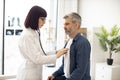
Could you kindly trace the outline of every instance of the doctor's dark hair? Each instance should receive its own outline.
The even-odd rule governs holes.
[[[41,7],[37,6],[33,6],[28,13],[26,18],[24,24],[26,28],[30,28],[36,30],[38,29],[38,21],[40,17],[47,17],[47,13],[46,10]]]

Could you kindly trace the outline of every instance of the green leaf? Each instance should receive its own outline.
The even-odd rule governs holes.
[[[115,53],[119,51],[120,51],[120,27],[119,27],[116,25],[115,25],[112,27],[110,32],[108,33],[107,29],[102,25],[100,28],[101,32],[100,33],[96,32],[95,34],[98,38],[100,43],[100,45],[104,51],[107,51],[109,47],[109,50],[116,52]],[[112,39],[108,39],[108,35],[109,37]]]

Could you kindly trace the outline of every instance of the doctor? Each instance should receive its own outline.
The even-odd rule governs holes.
[[[40,30],[39,30],[45,23],[45,19],[47,16],[47,14],[45,10],[41,7],[37,6],[33,6],[30,10],[25,20],[24,26],[25,24],[25,29],[22,33],[19,43],[19,48],[20,52],[24,59],[24,61],[22,65],[20,67],[18,71],[17,78],[17,80],[42,80],[42,65],[45,64],[51,63],[55,62],[57,58],[58,58],[62,55],[66,53],[68,49],[62,49],[57,51],[56,54],[50,55],[46,55],[49,53],[45,53],[42,47],[40,39]],[[54,52],[56,51],[52,52],[52,53],[56,53]]]

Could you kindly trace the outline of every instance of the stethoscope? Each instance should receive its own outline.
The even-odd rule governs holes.
[[[41,43],[40,34],[40,30],[38,29],[37,31],[39,35],[39,43],[42,50],[44,54],[44,55],[48,56],[47,55],[44,50]]]

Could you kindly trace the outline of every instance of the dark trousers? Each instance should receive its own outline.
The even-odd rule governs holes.
[[[57,78],[56,76],[54,80],[66,80],[66,77],[64,76],[58,76]]]

